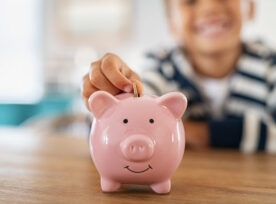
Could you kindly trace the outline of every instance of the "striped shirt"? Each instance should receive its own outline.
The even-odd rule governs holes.
[[[202,90],[198,87],[197,82],[198,78],[187,58],[178,48],[156,52],[151,52],[147,54],[148,68],[143,74],[143,81],[146,93],[161,95],[171,91],[179,91],[185,94],[188,99],[188,107],[184,117],[193,120],[202,120],[207,121],[209,128],[211,145],[215,147],[238,148],[245,152],[253,152],[258,150],[270,152],[276,152],[276,58],[276,54],[271,50],[260,43],[244,43],[242,54],[239,59],[234,70],[228,78],[229,79],[227,95],[222,106],[222,117],[218,119],[213,116],[216,115],[209,111],[214,111],[207,102]]]

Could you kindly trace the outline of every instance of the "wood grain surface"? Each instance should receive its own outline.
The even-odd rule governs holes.
[[[276,203],[276,156],[262,153],[247,155],[242,154],[237,151],[229,150],[218,150],[186,151],[182,162],[172,179],[172,189],[170,193],[166,195],[157,195],[148,186],[130,185],[123,185],[119,192],[113,193],[103,193],[100,188],[99,177],[90,157],[88,143],[86,138],[77,138],[51,135],[47,136],[42,136],[32,133],[32,131],[19,129],[17,130],[0,131],[0,203],[105,203],[189,203],[272,203]]]

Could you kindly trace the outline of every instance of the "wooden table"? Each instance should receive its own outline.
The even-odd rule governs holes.
[[[18,130],[0,131],[0,203],[79,203],[171,203],[266,203],[276,203],[276,155],[257,154],[249,155],[244,155],[236,151],[222,150],[187,151],[179,168],[174,175],[172,179],[172,190],[170,194],[164,195],[157,195],[146,186],[128,185],[124,185],[118,193],[103,193],[100,188],[99,180],[99,176],[90,158],[88,144],[86,138],[81,138],[33,135],[32,131],[24,130]]]

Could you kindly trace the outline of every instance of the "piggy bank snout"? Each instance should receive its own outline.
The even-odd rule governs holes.
[[[126,138],[126,139],[121,142],[120,147],[122,152],[124,156],[127,160],[132,161],[140,162],[149,160],[152,156],[154,151],[154,146],[153,142],[149,137],[142,135],[133,135]]]

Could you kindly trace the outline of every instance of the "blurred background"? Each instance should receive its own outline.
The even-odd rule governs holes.
[[[0,126],[8,127],[24,126],[49,133],[83,136],[88,135],[89,114],[81,100],[80,89],[82,77],[88,70],[90,62],[96,60],[106,52],[113,52],[121,56],[129,66],[139,73],[142,71],[143,53],[150,48],[172,46],[174,42],[167,29],[163,0],[22,0],[0,0]],[[255,21],[248,24],[244,27],[243,36],[246,40],[261,40],[276,49],[276,27],[272,26],[276,18],[276,0],[256,0],[257,8],[257,13]]]

